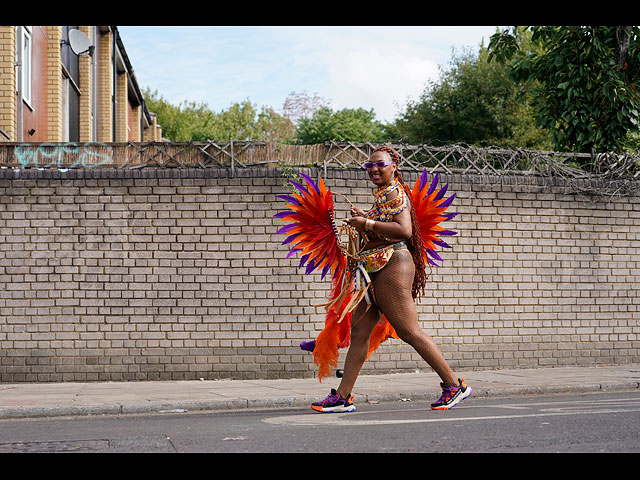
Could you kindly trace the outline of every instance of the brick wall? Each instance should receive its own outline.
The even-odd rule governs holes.
[[[60,26],[47,26],[47,40],[48,40],[47,53],[47,140],[51,142],[57,142],[62,140],[63,133],[62,116],[63,107],[62,102],[62,74],[61,53],[61,30]]]
[[[313,307],[325,298],[329,282],[301,275],[275,231],[283,223],[272,216],[284,206],[274,195],[289,191],[279,169],[266,168],[230,171],[214,169],[22,171],[0,169],[0,382],[19,382],[303,377],[315,374],[311,354],[299,350],[298,343],[315,337],[322,327],[323,315]],[[494,184],[475,176],[443,176],[457,196],[452,208],[461,214],[447,225],[460,234],[452,239],[442,267],[434,270],[429,290],[418,306],[422,327],[436,339],[454,369],[522,368],[640,362],[640,260],[640,199],[623,198],[593,202],[557,191],[545,193],[522,177],[509,184]],[[396,340],[385,343],[365,365],[364,373],[429,369],[411,348]],[[364,207],[370,205],[372,189],[360,172],[329,170],[324,178],[330,188]],[[349,211],[337,199],[339,220]],[[417,175],[406,175],[409,184]]]
[[[16,94],[17,88],[15,71],[16,49],[16,38],[14,26],[0,26],[0,129],[11,139],[16,139],[17,111],[17,98]],[[0,141],[7,141],[6,137],[0,133]]]
[[[128,116],[128,86],[127,73],[118,73],[116,81],[116,129],[114,142],[125,142],[129,140],[129,136],[128,131],[129,127]]]
[[[93,98],[95,94],[93,86],[93,78],[94,72],[92,66],[94,59],[88,55],[83,55],[78,57],[79,65],[79,87],[81,94],[79,98],[79,139],[83,142],[90,142],[94,140],[92,127],[93,121]],[[92,44],[95,44],[95,39],[92,32],[94,27],[84,26],[79,26],[78,29],[92,40]]]
[[[113,45],[113,41],[111,32],[101,32],[97,34],[96,42],[96,46],[97,80],[97,113],[96,111],[97,121],[96,134],[98,142],[110,142],[114,140],[113,129],[112,93],[113,89],[113,73],[112,69]]]

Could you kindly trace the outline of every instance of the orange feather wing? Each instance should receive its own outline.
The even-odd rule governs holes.
[[[443,228],[440,223],[450,220],[459,214],[455,213],[446,213],[454,199],[456,194],[444,199],[448,187],[447,183],[441,189],[437,188],[439,177],[437,172],[429,183],[426,168],[416,182],[411,192],[412,201],[415,209],[424,245],[424,252],[425,262],[431,265],[440,266],[434,261],[443,261],[437,251],[438,247],[447,248],[452,247],[438,237],[456,235],[457,232]]]
[[[315,271],[321,271],[323,279],[328,272],[332,277],[340,276],[346,267],[346,260],[340,248],[338,234],[334,220],[334,203],[331,191],[327,189],[322,179],[316,183],[307,175],[300,173],[305,182],[306,186],[290,180],[297,190],[290,195],[278,195],[277,197],[289,202],[286,206],[289,210],[278,213],[274,216],[290,223],[279,229],[276,233],[284,233],[288,235],[283,244],[292,244],[287,259],[296,253],[300,255],[299,269],[305,266],[305,274],[309,274]]]

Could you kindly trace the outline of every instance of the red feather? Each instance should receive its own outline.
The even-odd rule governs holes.
[[[323,271],[323,275],[329,272],[334,277],[342,274],[346,265],[346,260],[339,246],[339,241],[333,218],[334,212],[333,196],[320,177],[318,184],[307,176],[301,173],[307,184],[307,188],[293,182],[299,192],[292,192],[293,197],[282,197],[294,200],[285,206],[293,212],[287,214],[283,212],[277,215],[284,221],[292,222],[286,229],[292,244],[291,250],[299,253],[301,260],[300,267],[307,265],[307,274],[317,270]]]

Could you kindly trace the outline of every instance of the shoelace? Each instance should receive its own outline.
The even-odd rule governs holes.
[[[339,399],[340,399],[340,396],[339,395],[335,395],[329,394],[321,403],[322,406],[327,406],[325,405],[333,403]]]
[[[453,386],[454,387],[442,387],[443,392],[438,402],[445,402],[452,398],[458,390],[461,387],[457,387]]]

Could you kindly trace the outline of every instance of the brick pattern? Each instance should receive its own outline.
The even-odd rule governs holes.
[[[97,97],[97,121],[96,134],[98,142],[109,142],[113,141],[113,129],[112,125],[114,112],[112,111],[113,67],[111,59],[113,55],[113,45],[112,34],[109,32],[102,32],[97,35],[96,42],[97,47],[96,52],[97,74],[97,92],[95,93]]]
[[[62,117],[62,94],[61,96],[62,81],[61,48],[60,43],[62,36],[60,26],[47,26],[47,33],[48,44],[47,51],[47,141],[54,142],[58,142],[62,141],[63,132]]]
[[[83,55],[78,57],[79,63],[79,85],[80,91],[79,104],[79,140],[82,142],[90,142],[94,140],[93,135],[92,122],[93,124],[92,111],[93,97],[95,93],[92,88],[93,80],[92,57],[88,55]],[[79,30],[85,34],[95,45],[95,41],[93,33],[93,27],[85,26],[79,26]]]
[[[311,355],[298,349],[299,342],[316,337],[324,318],[314,307],[325,299],[329,285],[317,276],[303,276],[274,231],[283,223],[272,216],[284,206],[274,195],[290,190],[279,168],[236,170],[208,169],[72,170],[68,172],[0,169],[0,382],[283,378],[313,376],[316,371]],[[457,194],[453,209],[461,214],[447,225],[461,234],[451,239],[443,266],[433,270],[430,288],[418,305],[422,327],[436,340],[455,370],[630,363],[639,361],[640,199],[623,198],[597,203],[558,192],[540,193],[523,178],[513,184],[497,184],[472,176],[449,176],[450,191]],[[366,363],[363,373],[395,372],[429,368],[409,347],[396,339],[385,343]],[[359,171],[328,170],[325,180],[330,188],[364,207],[370,205],[372,189]],[[349,209],[337,198],[337,219],[344,218]],[[416,177],[406,173],[408,184]]]
[[[94,26],[78,26],[79,30],[88,35],[96,47],[94,56],[84,55],[79,58],[79,72],[78,87],[80,91],[79,104],[79,137],[81,142],[115,142],[140,141],[144,132],[144,141],[162,141],[162,127],[158,125],[154,115],[153,122],[142,133],[140,127],[142,108],[138,105],[129,116],[128,85],[130,80],[127,73],[117,74],[115,113],[113,101],[113,33],[98,31],[93,36]],[[46,110],[37,113],[39,121],[46,124],[46,133],[40,138],[50,142],[61,142],[63,135],[62,115],[63,111],[61,48],[60,44],[62,31],[60,26],[41,26],[46,33],[47,43],[43,59],[33,58],[35,62],[43,61],[45,65],[46,87]],[[17,83],[15,63],[16,53],[16,26],[0,26],[0,128],[12,142],[19,137],[17,130],[17,104],[16,93]],[[0,141],[7,141],[6,137],[0,133]],[[116,131],[114,132],[114,117],[116,122]],[[96,111],[93,111],[94,102]]]
[[[0,129],[11,139],[16,138],[17,113],[17,102],[16,95],[17,85],[15,61],[16,59],[16,38],[14,26],[0,26]],[[0,134],[0,141],[8,141],[4,135]]]
[[[118,73],[116,81],[116,135],[115,142],[126,142],[128,139],[128,129],[129,127],[127,119],[128,109],[127,110],[128,103],[127,99],[128,95],[128,88],[127,73]]]

